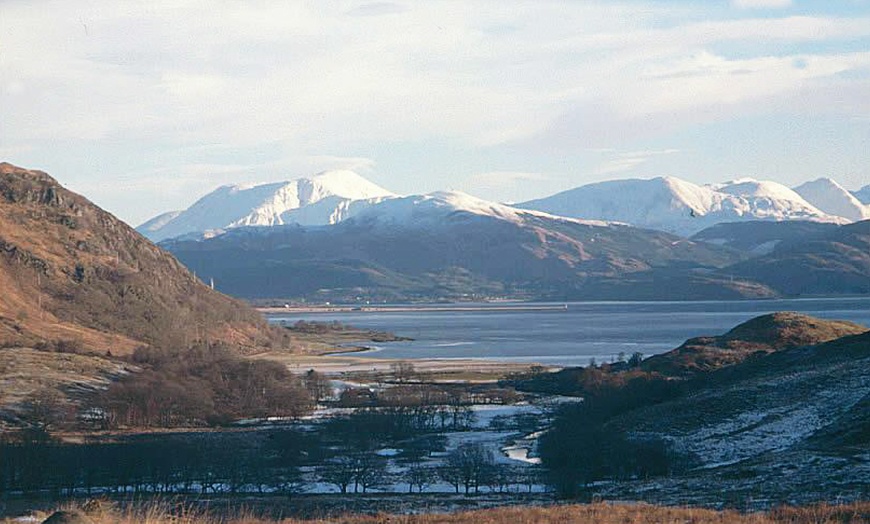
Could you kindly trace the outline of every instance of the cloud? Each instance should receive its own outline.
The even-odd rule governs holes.
[[[508,185],[523,181],[538,181],[545,180],[549,177],[541,173],[507,171],[495,171],[475,174],[468,179],[472,184],[486,186]]]
[[[792,6],[793,2],[792,0],[732,0],[731,2],[732,6],[741,9],[773,9],[784,8]]]
[[[207,6],[195,1],[131,4],[55,2],[4,2],[0,26],[3,50],[0,54],[0,141],[6,149],[63,163],[57,144],[87,144],[93,154],[69,170],[99,172],[96,189],[108,178],[139,171],[143,163],[158,161],[175,170],[214,168],[215,179],[262,171],[263,176],[287,176],[276,165],[300,174],[336,167],[366,170],[377,178],[376,166],[414,165],[426,160],[429,144],[444,144],[469,156],[509,149],[517,159],[544,159],[513,164],[532,171],[549,172],[556,159],[597,149],[628,149],[637,138],[657,137],[696,125],[777,111],[788,115],[826,112],[866,114],[863,79],[849,74],[870,67],[870,56],[855,45],[870,37],[870,17],[816,16],[757,17],[750,11],[717,19],[703,3],[651,2],[639,10],[636,2],[529,3],[506,9],[497,1],[466,2],[451,10],[434,3],[261,3],[255,7],[223,3]],[[451,158],[438,158],[460,184],[508,183],[527,188],[542,181],[506,174],[467,180],[468,166],[450,165]],[[644,163],[640,158],[615,155],[601,169],[626,171]],[[116,159],[111,171],[101,168],[106,157]],[[225,174],[221,166],[251,168]],[[782,3],[741,0],[740,5]],[[191,183],[172,201],[179,205]],[[838,104],[812,103],[828,96]],[[786,51],[771,57],[771,47]]]
[[[613,158],[608,160],[597,167],[594,171],[597,176],[608,175],[628,171],[647,162],[653,158],[658,156],[675,154],[681,151],[677,149],[664,149],[662,150],[646,150],[627,152],[622,153]]]

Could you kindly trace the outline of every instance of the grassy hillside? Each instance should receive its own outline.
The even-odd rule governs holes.
[[[276,342],[277,335],[258,314],[241,303],[213,291],[199,281],[170,254],[145,239],[125,224],[82,197],[63,188],[47,174],[2,163],[0,167],[0,286],[4,291],[0,296],[0,346],[56,346],[81,352],[127,354],[139,345],[176,346],[188,344],[195,340],[219,339],[242,347],[253,348]]]

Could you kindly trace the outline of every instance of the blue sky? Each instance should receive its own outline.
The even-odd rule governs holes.
[[[162,211],[183,208],[220,184],[286,180],[334,168],[350,168],[392,191],[407,194],[454,188],[493,200],[522,201],[604,179],[672,175],[702,184],[747,176],[793,185],[827,175],[852,190],[870,183],[870,0],[810,1],[793,0],[505,2],[501,1],[417,2],[109,2],[4,0],[0,5],[0,160],[43,170],[134,225]]]

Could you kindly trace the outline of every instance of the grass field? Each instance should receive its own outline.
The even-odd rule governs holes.
[[[846,505],[830,505],[824,504],[801,507],[781,507],[767,512],[746,514],[733,511],[719,511],[696,508],[662,507],[642,504],[613,504],[605,503],[540,507],[511,507],[444,514],[347,516],[322,520],[265,520],[253,515],[241,515],[230,518],[172,506],[168,504],[155,503],[122,511],[100,503],[90,503],[81,508],[66,508],[67,511],[79,513],[88,523],[99,524],[262,524],[279,522],[285,524],[323,523],[348,524],[438,524],[485,524],[506,523],[517,524],[552,523],[645,524],[808,524],[863,523],[870,522],[870,502],[859,502]],[[34,516],[41,519],[48,515],[41,514]],[[6,524],[22,521],[6,520]]]

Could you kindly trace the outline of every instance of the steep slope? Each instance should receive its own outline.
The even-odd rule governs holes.
[[[830,178],[820,178],[816,180],[807,182],[795,188],[795,192],[802,196],[805,200],[826,213],[846,218],[852,221],[858,221],[870,219],[870,207],[863,203],[847,190]]]
[[[656,229],[687,236],[719,223],[750,220],[807,220],[842,223],[847,220],[826,214],[811,205],[785,186],[771,182],[743,179],[714,186],[700,186],[672,177],[661,177],[648,180],[633,179],[610,181],[586,185],[545,198],[522,203],[518,207],[538,210],[563,216],[624,222],[635,226]]]
[[[255,347],[269,342],[275,335],[259,315],[241,303],[213,291],[199,281],[171,255],[149,242],[125,224],[82,197],[63,188],[47,174],[2,163],[0,167],[0,287],[0,346],[54,345],[81,351],[122,354],[140,345],[184,345],[196,339],[219,339],[246,347]]]
[[[755,221],[722,223],[703,230],[690,237],[692,240],[722,246],[741,251],[753,256],[765,255],[771,253],[779,243],[805,240],[833,232],[839,227],[835,224],[794,220],[779,222]]]
[[[827,233],[805,238],[796,238],[777,244],[770,254],[754,258],[724,269],[721,273],[762,283],[786,295],[827,294],[870,294],[870,220],[837,227]]]
[[[193,233],[201,233],[243,226],[268,226],[288,224],[318,225],[333,224],[345,219],[359,209],[394,195],[350,171],[327,171],[310,178],[301,178],[293,181],[258,185],[233,185],[221,187],[203,197],[186,210],[158,226],[154,223],[161,217],[156,217],[137,228],[141,233],[156,241]]]
[[[471,295],[545,297],[582,297],[591,283],[603,280],[622,281],[629,275],[645,275],[678,267],[685,271],[722,267],[740,258],[734,252],[657,232],[623,225],[562,218],[488,202],[460,193],[436,193],[428,195],[390,199],[368,208],[352,219],[330,227],[239,228],[205,241],[171,241],[163,244],[204,278],[215,277],[217,288],[237,296],[254,297],[387,298],[463,298]],[[684,290],[677,286],[669,291],[670,297]]]

